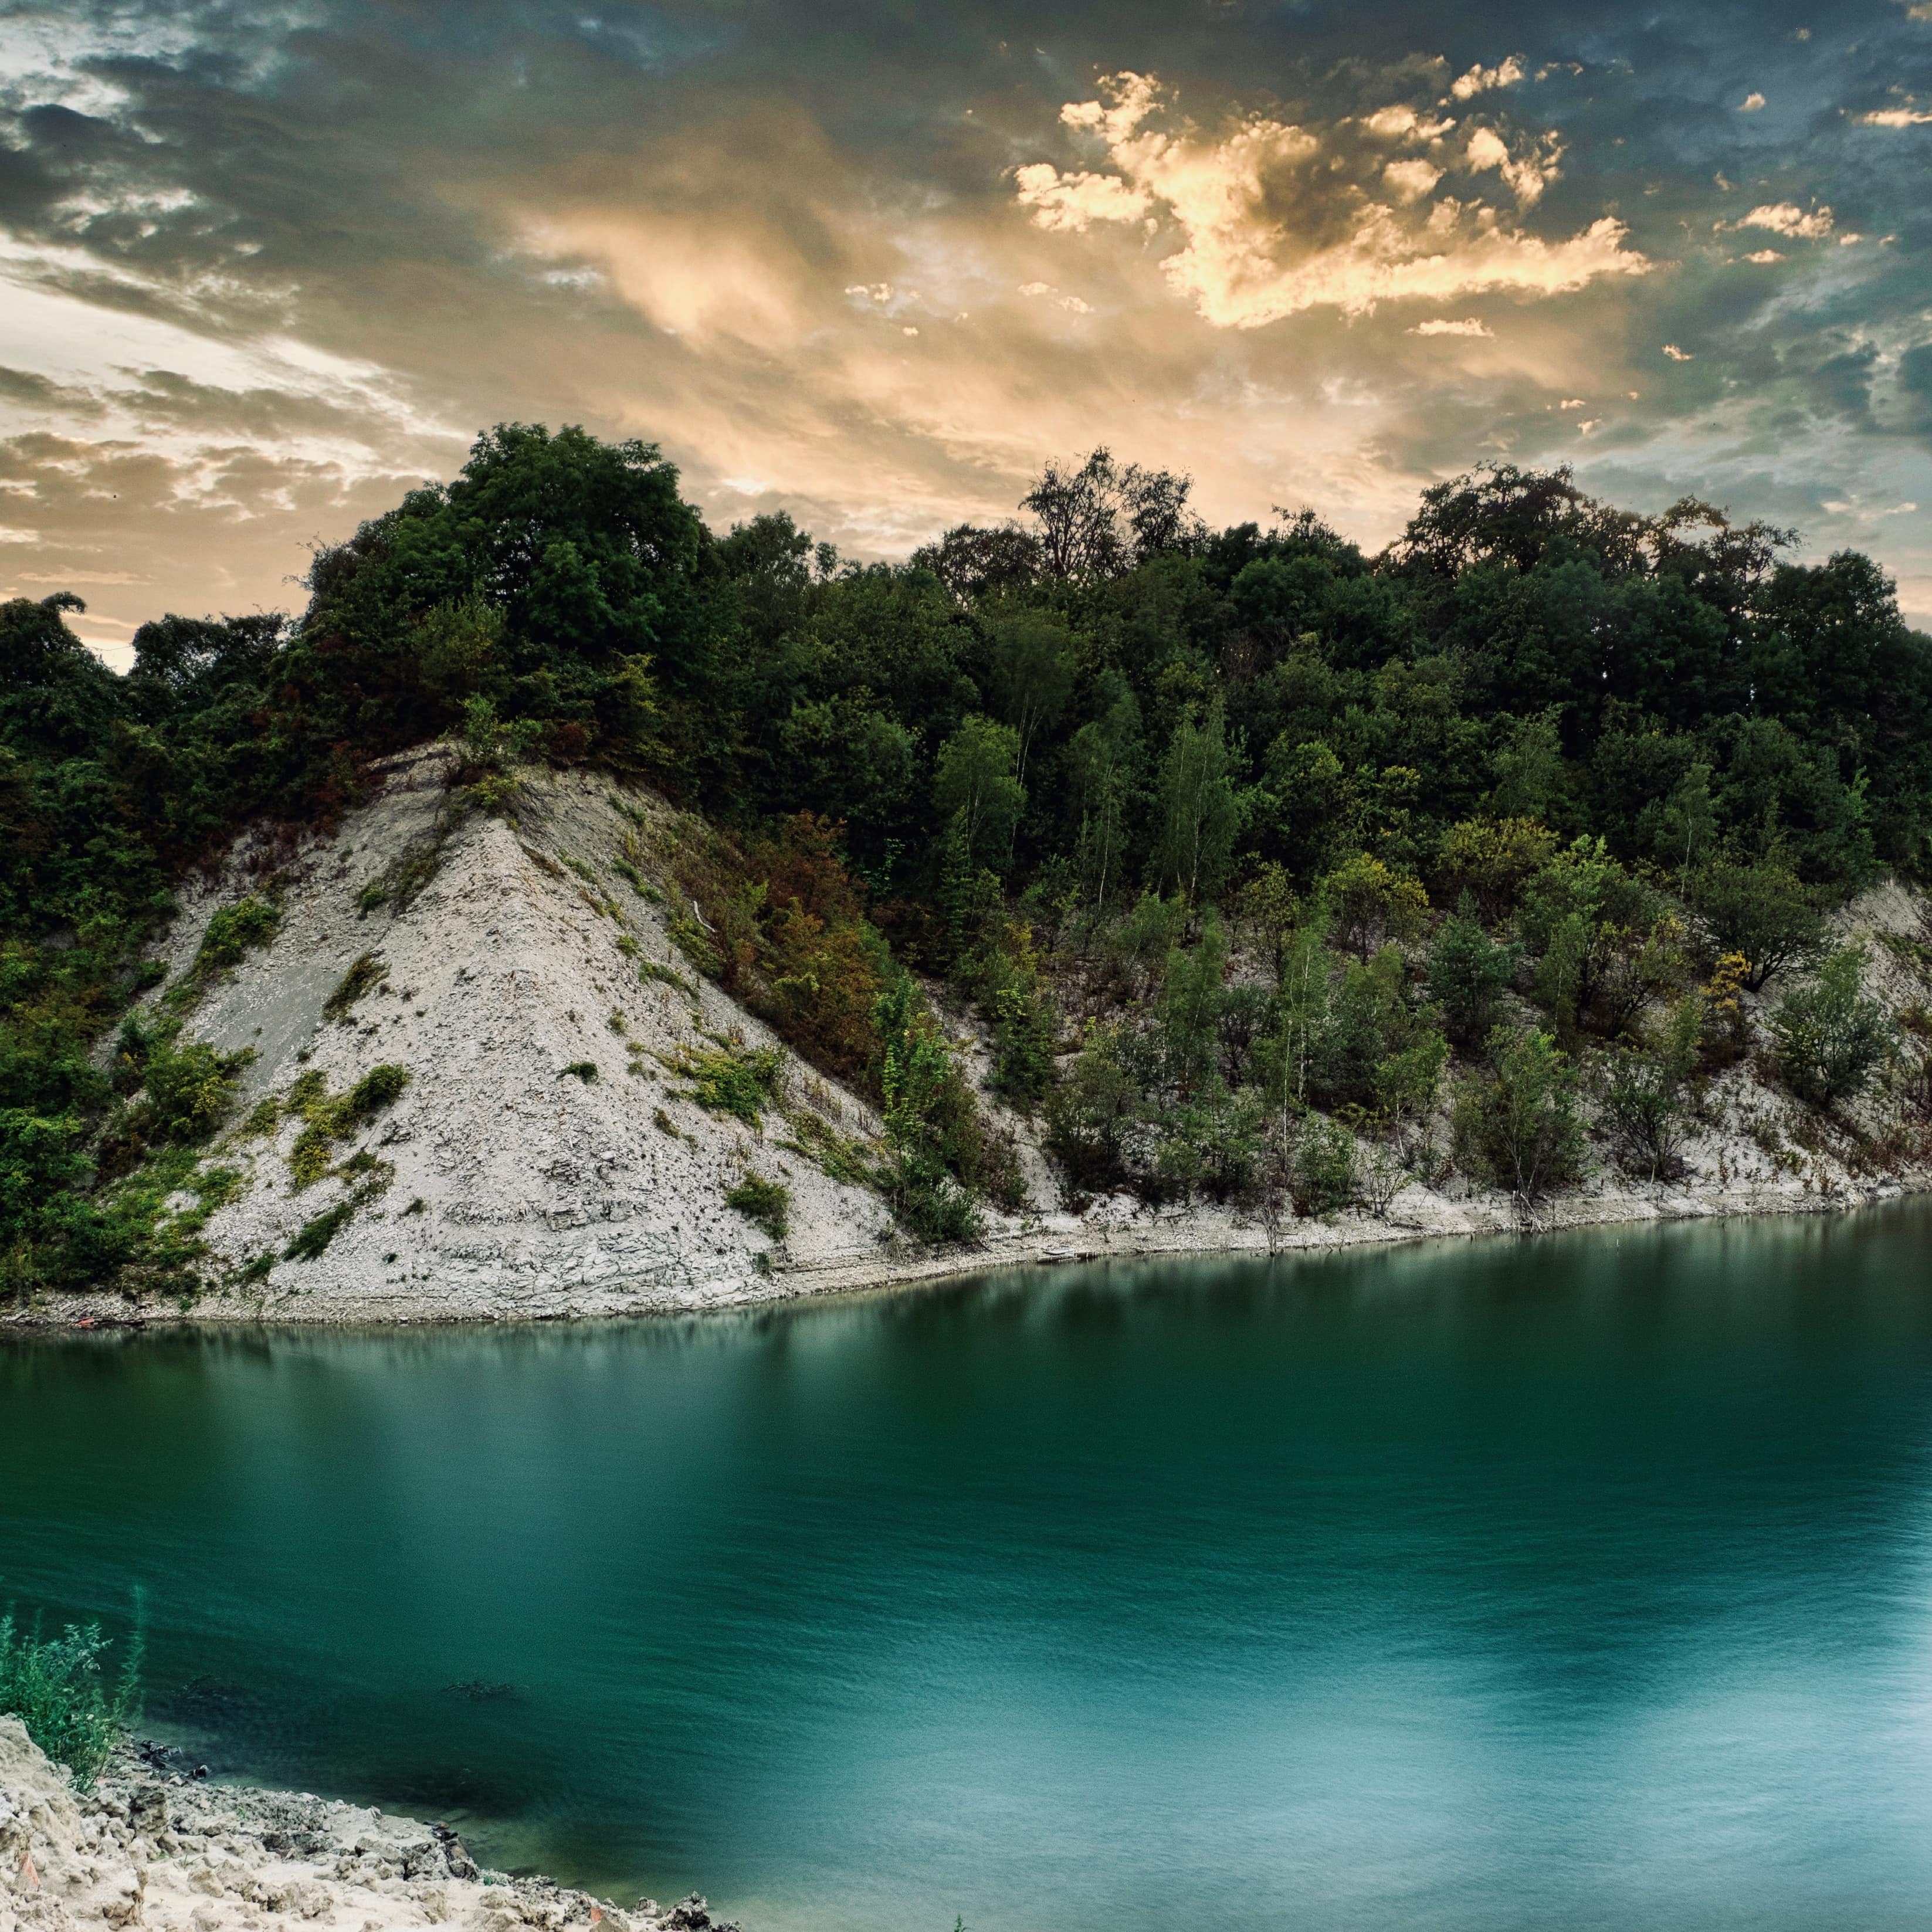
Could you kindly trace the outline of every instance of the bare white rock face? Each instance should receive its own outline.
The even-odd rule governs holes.
[[[1066,1210],[1030,1124],[986,1092],[986,1048],[969,1016],[940,1006],[992,1114],[1014,1138],[1030,1198],[1016,1214],[988,1210],[979,1241],[938,1252],[900,1240],[877,1192],[830,1178],[798,1144],[800,1113],[875,1150],[881,1124],[866,1102],[790,1054],[766,1027],[692,969],[670,934],[676,905],[626,876],[622,851],[652,848],[678,815],[655,794],[586,772],[532,772],[509,820],[448,811],[451,751],[434,745],[388,761],[380,792],[327,835],[289,847],[257,832],[240,839],[218,872],[188,883],[159,952],[169,976],[150,1004],[188,976],[212,916],[274,878],[280,914],[272,940],[210,981],[187,1015],[187,1031],[225,1052],[253,1051],[229,1127],[206,1162],[238,1173],[238,1191],[207,1222],[206,1292],[181,1314],[195,1322],[373,1322],[590,1318],[712,1308],[1005,1265],[1192,1252],[1266,1252],[1523,1227],[1520,1204],[1452,1180],[1438,1189],[1404,1178],[1381,1212],[1284,1222],[1210,1204],[1149,1209],[1122,1196]],[[1922,1166],[1854,1171],[1747,1062],[1718,1077],[1681,1182],[1638,1184],[1604,1164],[1582,1187],[1537,1206],[1536,1226],[1845,1207],[1924,1185]],[[332,1174],[298,1187],[290,1162],[303,1123],[286,1112],[270,1132],[249,1132],[250,1112],[316,1074],[338,1096],[380,1064],[408,1071],[400,1096],[328,1150]],[[782,1102],[758,1129],[700,1107],[664,1060],[723,1040],[783,1054]],[[1838,920],[1844,936],[1868,941],[1868,986],[1897,1012],[1927,994],[1875,938],[1918,932],[1922,902],[1894,885],[1868,892]],[[748,1172],[790,1190],[789,1229],[779,1244],[724,1203],[725,1191]],[[165,1302],[133,1310],[118,1292],[64,1298],[0,1316],[11,1323],[175,1314]],[[349,1210],[314,1258],[284,1258],[304,1226],[340,1206]],[[369,984],[334,1013],[326,1010],[365,955]],[[412,872],[418,890],[398,909],[394,881]]]
[[[48,1761],[15,1718],[0,1718],[0,1932],[294,1932],[312,1925],[365,1932],[449,1925],[474,1932],[548,1932],[607,1925],[616,1932],[727,1932],[696,1896],[662,1911],[650,1900],[628,1911],[541,1879],[514,1879],[480,1870],[453,1833],[375,1810],[300,1794],[224,1786],[154,1774],[130,1749],[121,1751],[90,1792],[76,1792],[64,1770]]]

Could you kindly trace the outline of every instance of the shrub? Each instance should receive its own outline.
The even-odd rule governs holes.
[[[203,1042],[191,1040],[179,1046],[171,1041],[157,1043],[151,1052],[146,1066],[145,1127],[152,1138],[183,1144],[206,1139],[219,1125],[232,1102],[237,1072],[252,1056],[247,1053],[224,1056]]]
[[[1670,1013],[1655,1041],[1649,1046],[1616,1052],[1598,1071],[1599,1117],[1619,1168],[1634,1178],[1654,1180],[1674,1178],[1682,1171],[1682,1149],[1688,1132],[1688,1115],[1683,1097],[1684,1083],[1697,1064],[1704,1015],[1702,999],[1694,996],[1681,1000]]]
[[[11,1607],[0,1618],[0,1715],[17,1717],[34,1743],[52,1760],[68,1767],[80,1790],[90,1788],[124,1728],[139,1714],[143,1642],[139,1620],[125,1646],[120,1676],[110,1688],[102,1666],[110,1643],[98,1624],[68,1624],[58,1636],[44,1636],[38,1618],[23,1632]]]
[[[1318,899],[1331,921],[1334,940],[1364,962],[1385,944],[1411,940],[1420,932],[1430,908],[1427,897],[1419,882],[1366,853],[1359,853],[1324,877],[1318,886]]]
[[[873,1186],[878,1179],[863,1143],[842,1136],[818,1114],[802,1108],[788,1117],[796,1139],[792,1144],[831,1178],[850,1186]]]
[[[992,1034],[993,1084],[1029,1114],[1049,1090],[1054,1077],[1057,1029],[1043,970],[1030,926],[1001,919],[989,922],[992,929],[960,962],[959,975],[989,1024]]]
[[[1446,1032],[1460,1044],[1468,1045],[1485,1038],[1496,1022],[1499,1000],[1514,980],[1520,948],[1490,940],[1477,918],[1475,900],[1466,890],[1460,898],[1456,912],[1444,922],[1431,950],[1427,965],[1430,994],[1441,1007]]]
[[[286,1106],[307,1123],[289,1155],[290,1173],[298,1192],[322,1177],[328,1170],[332,1143],[359,1126],[400,1096],[412,1078],[407,1068],[385,1062],[370,1070],[346,1094],[332,1098],[327,1094],[325,1077],[314,1069],[300,1076],[291,1088]]]
[[[725,1202],[760,1228],[775,1242],[782,1241],[787,1232],[790,1192],[787,1186],[752,1172],[747,1172],[724,1194]]]
[[[365,886],[358,896],[358,915],[365,915],[387,904],[397,914],[406,912],[436,875],[442,862],[446,828],[439,827],[438,833],[422,847],[392,860],[376,879]]]
[[[1757,991],[1774,975],[1802,965],[1817,956],[1825,943],[1825,926],[1810,896],[1790,868],[1774,859],[1754,862],[1714,862],[1703,868],[1691,881],[1690,900],[1714,952],[1742,954],[1748,964],[1744,984]]]
[[[599,1075],[595,1063],[587,1060],[580,1060],[568,1064],[560,1071],[558,1078],[574,1077],[586,1085],[596,1081]]]
[[[1246,1198],[1255,1190],[1264,1135],[1261,1097],[1251,1090],[1236,1094],[1214,1072],[1201,1082],[1193,1091],[1164,1112],[1155,1168],[1162,1192],[1183,1194],[1198,1192],[1217,1201]]]
[[[338,1232],[350,1220],[359,1202],[352,1196],[305,1222],[284,1250],[285,1260],[312,1260],[320,1258]]]
[[[1498,1027],[1489,1038],[1490,1070],[1464,1080],[1457,1094],[1453,1118],[1457,1158],[1472,1175],[1529,1202],[1575,1178],[1580,1168],[1583,1139],[1575,1102],[1574,1075],[1567,1057],[1545,1031],[1516,1033]]]
[[[365,951],[357,956],[338,986],[325,1001],[322,1010],[325,1017],[332,1019],[344,1019],[360,998],[387,976],[388,970],[374,953]]]
[[[268,944],[272,938],[281,916],[278,907],[252,894],[233,906],[218,910],[211,918],[196,955],[194,969],[197,977],[206,978],[238,963],[249,950]]]
[[[1288,1159],[1289,1190],[1297,1213],[1304,1217],[1320,1217],[1336,1212],[1349,1205],[1356,1193],[1356,1149],[1354,1138],[1344,1128],[1312,1112],[1304,1115],[1292,1134]]]
[[[782,1068],[782,1055],[776,1048],[746,1049],[730,1042],[715,1049],[696,1051],[682,1048],[676,1056],[658,1056],[668,1069],[692,1084],[688,1096],[708,1112],[728,1114],[761,1132],[763,1110],[773,1102]]]
[[[1864,955],[1854,946],[1835,953],[1822,968],[1814,985],[1787,995],[1778,1006],[1770,1022],[1779,1077],[1797,1098],[1814,1107],[1826,1107],[1858,1096],[1885,1055],[1888,1032],[1884,1009],[1859,991]]]
[[[1524,818],[1478,818],[1462,821],[1448,828],[1437,851],[1435,873],[1448,892],[1472,895],[1480,916],[1494,922],[1514,910],[1526,882],[1555,857],[1557,841],[1546,827]]]
[[[1090,1025],[1083,1047],[1046,1102],[1044,1146],[1060,1169],[1066,1192],[1073,1198],[1109,1192],[1127,1184],[1126,1144],[1140,1116],[1141,1088],[1127,1062],[1127,1041],[1120,1028]]]
[[[940,1031],[908,976],[902,975],[880,996],[874,1021],[884,1046],[880,1073],[888,1156],[884,1189],[902,1225],[922,1240],[963,1240],[977,1232],[980,1224],[971,1192],[977,1187],[1004,1204],[1016,1204],[1024,1195],[1010,1143],[991,1136]]]
[[[694,990],[689,982],[670,967],[646,958],[640,963],[639,970],[640,980],[646,984],[660,982],[668,985],[688,997],[694,996]]]

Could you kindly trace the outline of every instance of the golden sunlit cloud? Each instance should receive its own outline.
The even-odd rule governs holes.
[[[1534,202],[1556,170],[1560,151],[1551,136],[1533,136],[1514,149],[1496,127],[1472,130],[1459,157],[1445,148],[1446,122],[1425,130],[1432,155],[1384,161],[1361,134],[1424,134],[1419,117],[1387,111],[1317,131],[1254,112],[1234,118],[1214,134],[1180,116],[1172,94],[1155,77],[1124,71],[1102,82],[1098,98],[1065,105],[1064,125],[1102,147],[1110,172],[1029,163],[1015,172],[1016,199],[1042,229],[1078,233],[1108,223],[1177,236],[1182,244],[1161,262],[1168,282],[1215,328],[1256,328],[1317,307],[1358,316],[1390,301],[1442,301],[1489,291],[1540,297],[1576,291],[1601,277],[1643,275],[1652,263],[1626,244],[1625,225],[1606,214],[1575,235],[1552,242],[1529,232],[1478,197],[1430,196],[1454,170],[1472,177],[1499,168],[1523,206]]]

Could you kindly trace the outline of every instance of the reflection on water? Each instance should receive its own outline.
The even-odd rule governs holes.
[[[1153,1928],[1181,1908],[1234,1928],[1918,1925],[1932,1893],[1932,1328],[1923,1204],[1851,1216],[1442,1245],[1279,1262],[1163,1264],[1015,1274],[905,1295],[592,1330],[75,1337],[0,1348],[0,1589],[63,1612],[118,1616],[141,1583],[152,1618],[153,1724],[220,1769],[456,1818],[490,1858],[622,1892],[702,1890],[760,1932],[802,1928]]]

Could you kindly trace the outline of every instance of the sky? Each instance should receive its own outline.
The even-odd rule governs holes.
[[[1574,467],[1592,493],[1648,512],[1690,495],[1802,532],[1802,559],[1862,548],[1892,571],[1914,621],[1932,623],[1932,0],[1577,0],[1456,6],[1315,0],[1108,0],[1091,4],[797,0],[0,0],[0,594],[85,597],[78,631],[117,664],[147,617],[300,608],[309,553],[460,464],[476,434],[500,420],[567,423],[658,443],[715,528],[782,508],[849,557],[898,558],[956,521],[1004,519],[1042,463],[1106,443],[1121,459],[1188,472],[1211,522],[1260,521],[1307,504],[1371,549],[1396,534],[1426,485],[1487,460]]]

